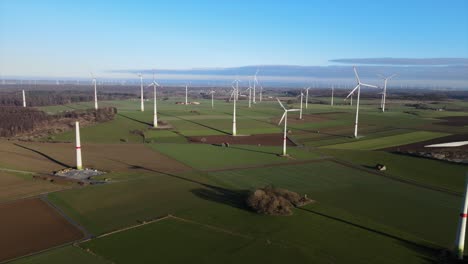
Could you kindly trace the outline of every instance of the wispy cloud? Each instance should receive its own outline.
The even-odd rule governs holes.
[[[468,58],[350,58],[346,59],[338,59],[330,60],[330,62],[342,63],[347,64],[375,65],[387,65],[410,66],[447,66],[468,65]]]

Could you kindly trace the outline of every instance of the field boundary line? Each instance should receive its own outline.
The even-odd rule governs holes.
[[[264,168],[280,166],[288,166],[305,164],[312,163],[321,162],[325,161],[330,160],[330,157],[326,156],[327,157],[322,157],[314,159],[302,160],[298,160],[289,162],[279,163],[274,163],[262,164],[246,166],[232,167],[216,169],[205,169],[199,171],[206,172],[216,172],[227,171],[236,170],[247,169]]]
[[[78,241],[86,239],[93,236],[93,234],[91,233],[85,228],[66,214],[63,210],[48,200],[46,195],[41,195],[39,198],[54,210],[60,215],[63,217],[71,224],[82,232],[84,236],[80,239],[76,241]]]
[[[220,232],[248,239],[255,239],[255,237],[238,233],[223,228],[201,223],[193,220],[183,218],[171,215],[168,215],[168,217],[173,219],[189,223],[200,225],[207,228]]]
[[[93,237],[89,237],[86,239],[79,242],[80,243],[86,242],[91,240],[93,239],[105,237],[110,235],[118,233],[132,229],[136,228],[153,223],[167,219],[171,217],[170,215],[167,215],[162,217],[149,220],[142,223],[125,227],[115,230],[109,232]]]
[[[36,172],[26,171],[12,169],[4,168],[0,168],[0,171],[11,172],[15,173],[28,174],[37,174]]]
[[[413,180],[387,174],[375,171],[365,168],[362,167],[346,161],[334,158],[331,158],[330,161],[331,161],[346,167],[358,170],[375,175],[382,177],[399,182],[404,183],[421,188],[427,189],[429,190],[436,191],[455,196],[462,197],[462,193],[457,192],[449,189],[438,187],[432,185],[426,184]]]
[[[72,242],[67,242],[63,244],[51,247],[38,251],[34,252],[24,255],[10,259],[5,259],[7,260],[0,261],[0,264],[4,264],[12,262],[25,258],[30,257],[44,253],[50,251],[61,248],[66,247],[72,245],[76,243],[76,241],[70,241]]]

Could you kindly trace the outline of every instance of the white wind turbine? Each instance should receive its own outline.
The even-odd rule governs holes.
[[[140,79],[141,96],[140,99],[141,97],[141,110],[143,113],[144,109],[144,102],[143,87],[143,80],[142,75],[140,72],[138,75]]]
[[[285,156],[287,155],[286,144],[287,146],[287,116],[288,112],[293,112],[302,111],[299,109],[286,109],[279,99],[277,97],[277,100],[281,107],[283,108],[284,112],[284,113],[279,122],[278,125],[280,125],[284,118],[284,127],[283,144],[283,148],[282,155]]]
[[[235,136],[237,135],[236,118],[236,104],[239,87],[238,85],[240,81],[237,79],[232,82],[235,83],[235,86],[232,86],[233,90],[232,94],[231,95],[233,98],[233,122],[232,131],[232,135]]]
[[[388,77],[385,77],[379,74],[379,75],[384,81],[384,86],[382,94],[381,105],[382,112],[385,112],[386,98],[386,94],[387,84],[388,80],[389,80],[396,76],[396,74],[394,74]]]
[[[258,83],[257,75],[258,75],[259,70],[257,70],[254,76],[253,85],[253,103],[256,104],[256,86]]]
[[[77,170],[81,170],[83,169],[82,162],[81,148],[80,137],[80,130],[79,123],[77,120],[75,123],[75,129],[76,141],[75,139],[76,147],[76,168]]]
[[[153,127],[156,128],[158,127],[158,123],[157,106],[157,87],[161,87],[160,86],[155,80],[154,75],[153,76],[153,82],[146,87],[148,87],[153,86],[154,90],[154,99],[153,97],[154,102],[154,106],[153,123]]]
[[[308,101],[309,95],[309,89],[311,89],[311,87],[308,87],[304,90],[306,90],[306,99],[305,108],[308,109],[308,103],[309,99]]]
[[[334,85],[332,85],[332,86],[331,90],[332,88],[331,101],[331,106],[335,105],[334,104]]]
[[[357,89],[357,101],[355,122],[354,137],[357,138],[358,136],[358,122],[359,114],[360,98],[360,94],[361,86],[369,87],[374,88],[378,88],[377,86],[368,84],[362,83],[358,75],[357,71],[355,67],[353,67],[357,83],[357,85],[349,94],[346,98],[346,99],[354,94],[354,93]]]
[[[252,88],[250,80],[249,81],[249,86],[247,90],[249,91],[248,107],[249,108],[251,108],[252,98]]]
[[[25,94],[25,90],[22,90],[22,95],[23,103],[23,107],[26,107],[26,101]]]
[[[215,91],[213,90],[210,91],[211,97],[211,108],[214,109],[214,95]]]
[[[263,96],[263,86],[260,86],[260,95],[259,93],[260,102],[262,102]]]
[[[299,119],[302,120],[303,106],[303,93],[301,90],[300,99],[300,115]]]
[[[95,76],[91,71],[92,80],[94,87],[94,106],[95,110],[98,110],[97,92],[97,81]]]
[[[185,105],[188,105],[188,86],[186,83],[185,88]]]

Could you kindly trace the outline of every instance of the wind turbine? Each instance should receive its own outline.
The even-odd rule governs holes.
[[[153,73],[153,82],[146,87],[148,87],[153,86],[154,90],[154,108],[153,123],[153,127],[156,128],[158,127],[158,123],[157,106],[157,87],[161,87],[160,86],[155,80],[154,75]]]
[[[263,97],[262,99],[263,95],[262,96],[263,92],[263,86],[260,86],[260,95],[259,93],[260,97],[260,102],[262,102],[262,101]]]
[[[81,150],[80,137],[80,130],[79,123],[77,120],[75,123],[76,145],[76,168],[77,170],[81,170],[83,169],[82,162]]]
[[[334,104],[334,85],[332,85],[332,89],[331,100],[331,106],[335,105]]]
[[[144,109],[144,102],[143,87],[143,80],[142,75],[140,72],[138,75],[140,78],[141,94],[141,110],[143,113]]]
[[[213,90],[210,91],[211,97],[211,108],[214,109],[214,95],[215,91]]]
[[[186,83],[185,88],[185,105],[188,105],[188,86]]]
[[[358,75],[357,71],[355,67],[353,67],[357,83],[357,85],[349,94],[346,98],[346,99],[354,94],[354,93],[357,89],[357,102],[355,123],[354,136],[356,139],[358,136],[358,124],[359,112],[360,98],[360,94],[361,86],[369,87],[374,88],[378,88],[377,86],[368,84],[362,83]]]
[[[287,155],[286,144],[287,146],[287,116],[288,112],[293,112],[302,111],[299,109],[286,109],[279,99],[277,97],[277,100],[281,107],[283,108],[284,112],[284,113],[279,122],[278,125],[280,125],[284,118],[284,127],[283,144],[283,148],[282,155],[285,156]]]
[[[233,103],[233,120],[232,135],[235,136],[237,135],[236,118],[236,106],[237,96],[239,88],[238,85],[240,81],[237,79],[232,82],[236,84],[235,88],[233,85],[233,91],[231,97],[232,95],[234,100]]]
[[[381,105],[382,112],[385,112],[386,96],[387,83],[388,81],[389,80],[396,76],[396,74],[394,74],[388,77],[385,77],[381,75],[379,75],[384,81],[384,86],[382,94]]]
[[[258,68],[254,76],[253,85],[253,103],[256,104],[256,84],[258,84],[258,81],[257,76],[259,71]]]
[[[299,119],[302,120],[303,106],[303,93],[301,90],[300,99],[300,115]]]
[[[249,97],[248,104],[248,108],[251,108],[252,98],[252,88],[250,80],[249,81],[249,86],[247,90],[249,90]]]
[[[95,110],[98,110],[97,93],[97,82],[96,78],[92,72],[89,74],[91,74],[93,81],[92,79],[94,86],[94,106]]]
[[[25,90],[22,90],[22,95],[23,103],[23,107],[26,107],[26,101],[25,94]]]
[[[308,103],[309,93],[309,89],[311,89],[311,87],[308,87],[304,90],[306,90],[306,101],[305,108],[308,109]]]

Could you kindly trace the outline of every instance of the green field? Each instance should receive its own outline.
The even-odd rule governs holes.
[[[339,149],[345,149],[368,150],[373,150],[386,148],[419,142],[449,135],[448,133],[433,132],[421,131],[417,131],[419,132],[414,132],[396,135],[391,136],[387,136],[371,139],[360,139],[355,142],[345,143],[333,145],[328,145],[324,148]]]

